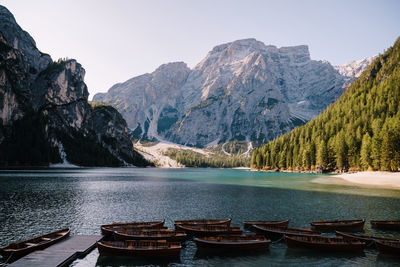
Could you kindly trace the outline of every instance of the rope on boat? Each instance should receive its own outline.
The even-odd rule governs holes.
[[[5,266],[7,265],[9,261],[12,257],[14,253],[13,251],[4,263],[4,267]],[[3,265],[2,264],[2,266],[3,266]]]
[[[277,243],[281,241],[285,238],[285,236],[284,234],[281,238],[275,241],[270,242],[273,244]]]

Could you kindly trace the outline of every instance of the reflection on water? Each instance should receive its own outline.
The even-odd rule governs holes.
[[[322,176],[305,174],[267,173],[257,173],[240,170],[194,169],[180,169],[176,170],[127,168],[115,169],[102,168],[90,169],[63,169],[23,171],[0,171],[0,246],[18,240],[65,227],[71,227],[73,234],[100,234],[99,225],[116,221],[153,220],[166,219],[166,225],[172,227],[174,220],[189,218],[232,218],[232,225],[242,226],[243,220],[268,219],[272,220],[291,219],[290,226],[309,228],[309,222],[320,219],[353,218],[376,219],[400,219],[400,191],[354,187],[338,184],[314,184],[313,179],[326,179],[330,176]],[[400,259],[383,258],[374,250],[366,250],[364,254],[332,256],[290,250],[282,243],[272,244],[269,252],[264,254],[230,255],[197,255],[194,243],[190,240],[182,251],[180,262],[159,262],[154,264],[177,266],[249,266],[271,264],[297,265],[305,263],[309,265],[374,265],[376,262],[391,265]],[[134,262],[130,259],[99,257],[96,249],[85,258],[75,262],[74,266],[101,266],[140,265],[144,262]],[[367,222],[366,233],[400,237],[400,233],[371,230]]]
[[[102,256],[98,256],[96,261],[95,264],[97,266],[116,266],[114,267],[121,266],[143,266],[145,265],[160,266],[177,265],[182,263],[180,259],[162,259],[164,260],[156,259],[138,259],[126,257],[120,257]],[[78,265],[78,262],[74,264],[75,267],[80,265],[84,266],[87,262],[88,261],[81,261]]]

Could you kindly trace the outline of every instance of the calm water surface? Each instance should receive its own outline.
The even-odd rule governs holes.
[[[81,168],[79,169],[58,169],[6,171],[0,171],[0,246],[19,240],[65,227],[70,227],[73,234],[100,234],[99,225],[119,221],[128,221],[166,219],[166,225],[172,227],[174,220],[189,218],[232,218],[232,225],[242,226],[242,221],[253,219],[290,219],[290,226],[309,228],[309,222],[321,219],[344,219],[363,218],[367,220],[374,219],[400,219],[400,191],[371,188],[363,188],[341,184],[329,175],[294,174],[288,173],[258,173],[241,170],[195,169],[147,169],[125,168],[118,169],[100,168],[91,169]],[[282,243],[272,244],[268,252],[259,254],[231,255],[199,255],[193,242],[189,241],[185,245],[179,262],[161,263],[162,265],[179,266],[264,266],[268,265],[345,266],[389,266],[400,265],[400,258],[379,255],[375,250],[366,250],[361,254],[320,254],[289,249]],[[100,257],[96,249],[84,259],[74,262],[73,266],[123,266],[144,265],[148,262],[138,262],[118,258]],[[400,232],[383,232],[370,229],[370,224],[366,223],[366,233],[400,238]]]

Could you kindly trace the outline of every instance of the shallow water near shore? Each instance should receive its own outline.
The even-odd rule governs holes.
[[[339,183],[323,184],[321,180],[330,179],[329,175],[286,173],[261,173],[242,170],[202,169],[106,168],[79,168],[75,169],[53,169],[0,171],[0,246],[19,240],[69,226],[74,234],[100,234],[99,225],[119,221],[128,221],[166,219],[166,226],[173,227],[173,220],[189,218],[232,218],[232,226],[243,226],[241,221],[255,219],[289,219],[292,227],[310,228],[309,222],[321,219],[355,219],[362,218],[367,220],[365,228],[366,233],[400,238],[400,232],[386,232],[371,229],[368,220],[373,219],[400,219],[400,191],[362,187]],[[367,249],[363,254],[325,254],[287,249],[284,243],[272,244],[268,252],[254,254],[222,255],[199,255],[193,242],[188,241],[182,251],[180,260],[172,262],[155,262],[150,264],[178,266],[225,266],[306,265],[324,266],[351,265],[389,265],[400,264],[400,258],[378,255],[377,250]],[[127,266],[148,264],[142,261],[138,262],[122,258],[99,257],[96,249],[85,258],[74,262],[73,266]]]

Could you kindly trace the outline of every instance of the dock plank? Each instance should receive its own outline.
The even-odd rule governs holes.
[[[97,235],[75,235],[66,239],[43,250],[37,251],[27,255],[11,264],[7,265],[12,267],[33,266],[49,267],[60,266],[66,266],[76,259],[84,256],[96,247],[97,241],[101,240],[103,236]]]

